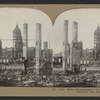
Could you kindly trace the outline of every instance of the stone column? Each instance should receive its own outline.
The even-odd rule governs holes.
[[[23,58],[24,56],[26,60],[27,59],[27,55],[28,47],[28,24],[26,22],[23,26]]]
[[[68,66],[68,60],[67,62],[68,56],[68,20],[65,20],[64,22],[64,26],[63,39],[63,71],[65,72],[67,70]]]
[[[70,44],[70,69],[73,70],[73,40]]]
[[[36,74],[39,74],[39,70],[41,58],[41,25],[42,24],[38,23],[36,25]]]

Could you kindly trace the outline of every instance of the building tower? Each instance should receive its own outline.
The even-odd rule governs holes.
[[[49,49],[48,46],[48,42],[46,40],[43,44],[42,57],[42,59],[50,62],[52,61],[52,49],[50,49],[50,42],[49,45]]]
[[[73,61],[73,49],[74,43],[77,43],[78,41],[78,23],[74,21],[73,20],[72,27],[72,41],[70,45],[70,68],[72,71]]]
[[[72,28],[73,34],[72,32],[73,38],[73,42],[78,42],[78,23],[77,22],[73,22]]]
[[[48,49],[48,42],[46,40],[43,44],[43,49],[46,50]]]
[[[39,74],[39,70],[41,58],[41,25],[42,24],[38,23],[36,25],[36,74]]]
[[[63,37],[63,54],[62,52],[63,56],[63,71],[66,71],[68,67],[68,60],[67,62],[68,56],[68,20],[65,20],[64,23],[64,30],[63,34],[64,32]]]
[[[22,51],[23,45],[22,40],[21,31],[18,26],[18,24],[16,24],[16,26],[14,30],[13,31],[13,47],[14,51],[13,56],[14,58],[18,58],[22,57]]]
[[[0,58],[2,55],[2,41],[0,39]]]
[[[29,24],[25,23],[23,25],[23,58],[24,56],[26,60],[27,58],[27,56],[28,52],[27,54],[28,50],[28,25]]]
[[[100,31],[99,24],[98,26],[94,33],[94,43],[95,55],[95,60],[98,60],[100,53]]]

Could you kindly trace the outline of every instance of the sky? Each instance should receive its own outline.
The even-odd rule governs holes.
[[[97,28],[98,24],[100,27],[100,9],[93,9],[88,8],[86,9],[75,9],[66,11],[60,14],[56,19],[54,24],[53,31],[54,37],[53,35],[53,40],[56,40],[56,42],[54,42],[53,47],[57,47],[55,49],[56,52],[59,52],[63,50],[63,36],[64,20],[68,20],[68,36],[69,44],[72,40],[72,25],[73,21],[79,22],[78,23],[78,40],[83,42],[83,47],[84,49],[88,48],[90,49],[94,47],[94,33]]]
[[[40,23],[41,24],[42,36],[42,42],[46,41],[50,42],[49,37],[50,39],[49,35],[51,34],[52,30],[52,23],[50,18],[45,13],[41,11],[36,9],[24,8],[0,8],[0,38],[2,41],[2,45],[3,49],[5,47],[12,47],[13,45],[13,31],[16,26],[17,22],[18,23],[18,27],[19,27],[21,31],[21,35],[23,36],[23,25],[25,22],[28,23],[28,40],[29,38],[28,45],[29,47],[33,47],[35,46],[36,28],[36,23]]]
[[[16,26],[17,22],[18,24],[18,25],[21,30],[22,37],[23,35],[23,25],[25,22],[28,23],[28,40],[29,38],[28,45],[29,47],[33,47],[35,46],[36,28],[36,23],[40,23],[41,24],[42,34],[42,45],[44,41],[46,41],[50,42],[50,48],[53,49],[54,54],[62,51],[63,49],[63,36],[64,20],[68,20],[68,37],[69,43],[71,42],[72,38],[72,25],[73,21],[79,22],[78,23],[78,40],[83,42],[83,48],[90,48],[90,49],[94,47],[94,32],[97,28],[98,25],[100,25],[100,9],[96,8],[96,9],[91,8],[83,9],[75,9],[66,11],[61,13],[56,19],[54,25],[52,25],[52,22],[49,16],[43,12],[39,10],[35,9],[25,8],[12,8],[8,7],[10,8],[0,8],[0,39],[2,40],[2,44],[3,48],[6,47],[12,47],[13,45],[13,40],[12,42],[13,36],[13,31]]]

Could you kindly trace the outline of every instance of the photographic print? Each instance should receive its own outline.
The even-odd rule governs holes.
[[[0,8],[0,25],[1,29],[0,36],[0,86],[3,87],[100,87],[100,31],[100,19],[99,15],[100,9],[91,8],[85,9],[87,8],[68,10],[63,12],[59,15],[56,17],[54,24],[48,15],[42,11],[41,10],[26,8],[8,8],[2,7],[4,8]]]

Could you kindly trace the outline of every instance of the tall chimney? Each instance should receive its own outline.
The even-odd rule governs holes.
[[[73,66],[72,68],[73,64],[73,40],[70,44],[70,69],[73,70]]]
[[[78,42],[78,23],[77,22],[73,22],[72,27],[72,42],[70,44],[70,68],[73,72],[73,42]]]
[[[77,42],[78,40],[78,23],[77,22],[73,22],[72,28],[73,34],[72,33],[73,37],[73,42]]]
[[[39,69],[41,58],[41,25],[42,24],[38,23],[36,25],[36,73],[39,74]]]
[[[64,30],[63,34],[64,32],[63,37],[63,69],[65,72],[68,67],[68,60],[67,62],[68,56],[68,20],[65,20],[64,23]]]
[[[24,56],[26,60],[27,59],[27,55],[28,47],[28,25],[29,24],[25,23],[23,25],[23,58]]]

